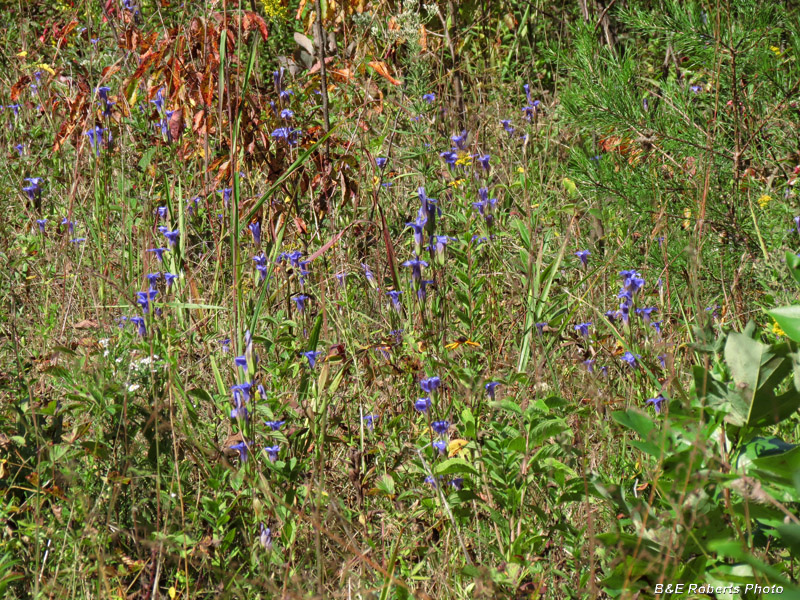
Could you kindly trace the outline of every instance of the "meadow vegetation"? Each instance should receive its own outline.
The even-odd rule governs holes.
[[[800,200],[800,14],[795,4],[744,0],[697,1],[355,0],[1,0],[0,5],[0,190],[0,595],[7,598],[376,598],[654,598],[682,583],[683,598],[800,598]]]

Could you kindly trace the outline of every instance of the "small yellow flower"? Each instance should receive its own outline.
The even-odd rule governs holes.
[[[460,152],[458,158],[455,163],[456,166],[470,166],[472,163],[472,156],[464,152]]]
[[[780,57],[782,54],[782,53],[779,47],[775,46],[770,46],[770,50],[774,53],[776,57]]]
[[[53,69],[50,65],[44,63],[36,64],[36,68],[47,72],[51,75],[55,75],[55,71]]]
[[[454,188],[458,188],[459,187],[465,183],[465,179],[457,179],[447,184],[450,186]]]
[[[690,220],[692,216],[692,212],[690,208],[685,208],[683,212],[684,218],[684,220],[682,225],[685,230],[689,229],[691,225],[691,221]]]
[[[781,327],[777,322],[774,322],[772,327],[772,331],[776,336],[781,337],[785,337],[786,335],[782,328]]]
[[[525,171],[523,167],[518,167],[517,170],[518,173],[523,174],[525,173]]]
[[[758,199],[758,203],[761,209],[762,209],[766,208],[769,203],[771,202],[772,198],[767,194],[762,194]]]
[[[265,16],[269,19],[284,19],[287,15],[286,7],[281,4],[280,0],[262,0]]]

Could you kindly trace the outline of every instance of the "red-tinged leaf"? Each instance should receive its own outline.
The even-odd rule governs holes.
[[[295,215],[294,220],[295,226],[296,226],[299,232],[303,234],[307,234],[307,226],[303,219]]]
[[[67,37],[78,25],[80,23],[76,20],[72,21],[62,29],[58,30],[58,33],[54,29],[54,34],[56,38],[57,42],[57,47],[61,48]]]
[[[12,102],[16,102],[21,94],[23,90],[27,89],[28,86],[31,80],[29,76],[22,76],[11,88],[10,93],[10,97]]]
[[[200,88],[200,92],[203,104],[207,107],[210,107],[213,103],[215,84],[212,65],[210,61],[206,64],[206,70],[202,77]]]
[[[147,50],[144,55],[140,57],[140,63],[137,69],[131,77],[132,82],[141,78],[148,68],[156,62],[162,59],[165,51],[165,47],[162,47],[157,50]]]
[[[394,85],[400,85],[401,81],[393,77],[389,72],[387,65],[382,61],[371,61],[367,64],[388,81]]]
[[[101,72],[101,83],[105,83],[107,81],[116,73],[121,70],[118,65],[112,65],[104,68]]]
[[[320,66],[321,63],[318,60],[311,68],[308,72],[309,75],[312,75],[319,71],[321,67]],[[326,56],[325,61],[326,66],[333,62],[334,61],[334,57],[327,57]]]
[[[256,28],[260,33],[263,41],[267,41],[268,37],[268,29],[265,20],[259,15],[251,11],[245,11],[242,20],[242,26],[246,31],[250,31]]]
[[[202,109],[196,112],[192,120],[192,128],[193,132],[198,133],[202,135],[201,130],[204,124],[205,111],[206,110]]]
[[[168,127],[171,140],[176,141],[180,138],[184,128],[183,109],[179,108],[174,110],[168,121]]]

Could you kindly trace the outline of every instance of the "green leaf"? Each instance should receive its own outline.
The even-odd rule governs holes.
[[[736,385],[736,392],[728,394],[732,410],[742,423],[751,426],[764,426],[777,423],[792,415],[800,405],[800,393],[793,389],[779,396],[775,396],[775,389],[793,369],[788,344],[765,345],[743,333],[730,333],[726,342],[724,355]]]
[[[772,309],[766,313],[773,318],[790,339],[800,343],[800,305],[793,305]]]
[[[795,280],[800,285],[800,257],[793,253],[788,250],[785,255],[786,263],[790,274]]]
[[[468,462],[461,458],[451,458],[437,465],[434,470],[436,475],[445,475],[465,473],[471,475],[478,476],[478,471]]]
[[[611,414],[612,418],[618,423],[638,433],[642,438],[646,439],[649,433],[654,429],[655,425],[649,416],[637,410],[629,409],[625,411],[616,411]]]

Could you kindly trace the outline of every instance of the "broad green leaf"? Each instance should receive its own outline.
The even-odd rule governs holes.
[[[460,458],[451,458],[437,465],[434,471],[436,475],[463,474],[473,475],[477,476],[478,472],[475,467],[465,460]]]
[[[630,409],[625,411],[616,411],[611,414],[612,418],[618,423],[636,432],[645,440],[655,426],[651,418],[647,415],[637,410]]]
[[[800,343],[800,305],[793,305],[776,308],[766,312],[772,317],[791,340]]]

